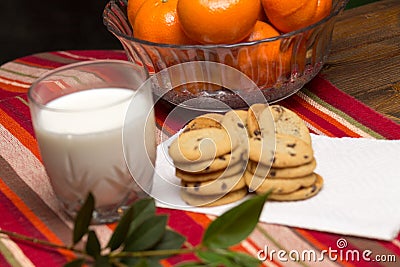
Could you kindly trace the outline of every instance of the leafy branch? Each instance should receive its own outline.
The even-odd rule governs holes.
[[[159,260],[176,255],[193,254],[197,256],[197,261],[182,263],[177,266],[182,267],[198,267],[203,266],[216,267],[220,266],[245,267],[255,267],[261,265],[259,260],[246,254],[229,250],[229,247],[241,242],[253,231],[259,220],[264,205],[269,193],[262,195],[254,196],[216,218],[207,228],[199,245],[192,247],[184,247],[186,237],[168,228],[167,223],[168,217],[164,215],[157,215],[155,201],[150,198],[138,200],[125,212],[115,229],[106,246],[102,248],[95,232],[89,228],[95,205],[94,196],[90,193],[75,219],[73,233],[73,241],[71,246],[64,246],[45,241],[32,238],[0,229],[0,233],[4,234],[13,239],[26,241],[52,248],[71,251],[79,255],[76,259],[68,263],[63,267],[79,267],[89,264],[93,266],[110,267],[123,267],[127,266],[138,267],[156,267],[161,266]],[[85,236],[86,242],[83,249],[76,249],[77,244],[83,241]]]

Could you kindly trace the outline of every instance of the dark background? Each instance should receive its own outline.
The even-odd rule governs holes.
[[[3,63],[19,57],[39,52],[59,50],[78,49],[123,49],[119,42],[105,27],[102,20],[102,12],[108,1],[109,0],[81,0],[77,1],[71,0],[0,0],[0,65]]]
[[[69,0],[0,0],[0,65],[13,59],[39,52],[59,50],[92,49],[123,49],[119,42],[112,34],[108,32],[102,21],[102,11],[109,0],[81,0],[77,1]],[[377,0],[350,0],[348,7],[349,8]]]

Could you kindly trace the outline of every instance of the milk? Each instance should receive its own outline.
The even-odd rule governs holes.
[[[81,91],[60,97],[46,104],[46,108],[39,110],[34,121],[35,131],[43,161],[54,190],[57,196],[69,210],[76,209],[86,197],[89,191],[94,195],[97,209],[108,209],[113,206],[117,206],[126,200],[131,200],[151,190],[153,172],[154,168],[156,143],[155,138],[155,125],[151,99],[141,93],[136,95],[134,91],[120,88],[106,88]],[[134,103],[130,105],[133,97]]]

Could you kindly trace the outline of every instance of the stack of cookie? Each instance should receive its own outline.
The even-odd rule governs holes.
[[[181,197],[187,204],[195,206],[215,206],[230,203],[245,197],[248,192],[245,181],[243,176],[245,172],[248,153],[248,142],[246,126],[247,111],[232,111],[223,115],[212,113],[206,114],[195,118],[186,125],[182,132],[171,144],[168,152],[173,161],[176,171],[176,175],[181,181]]]
[[[274,200],[285,201],[306,199],[311,197],[318,193],[324,183],[322,177],[314,172],[316,166],[309,132],[303,121],[293,112],[281,106],[277,105],[268,106],[261,104],[257,104],[250,107],[248,112],[249,152],[249,159],[246,171],[244,177],[250,192],[263,193],[271,191],[269,199]]]

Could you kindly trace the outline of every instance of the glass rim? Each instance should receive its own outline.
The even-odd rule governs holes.
[[[107,28],[111,32],[120,38],[146,45],[163,48],[189,49],[193,49],[195,48],[199,49],[228,48],[235,48],[243,46],[247,46],[256,45],[261,43],[274,42],[272,41],[282,40],[296,36],[313,29],[325,23],[334,18],[343,10],[344,10],[349,0],[338,0],[334,6],[332,6],[332,9],[329,15],[318,21],[306,27],[293,31],[286,33],[273,37],[247,42],[242,42],[231,44],[195,44],[181,45],[173,44],[157,43],[144,40],[129,36],[118,30],[113,27],[111,23],[107,21],[108,14],[113,12],[112,8],[109,7],[113,4],[117,4],[117,1],[123,1],[121,0],[110,0],[105,7],[102,14],[103,18],[103,23]]]
[[[110,64],[115,64],[127,66],[131,67],[136,65],[142,68],[145,67],[133,63],[129,61],[114,59],[101,59],[97,60],[92,60],[77,62],[58,67],[54,69],[48,71],[43,74],[32,83],[29,88],[27,93],[28,103],[31,103],[40,109],[55,112],[71,113],[86,111],[93,111],[105,108],[114,106],[124,102],[132,98],[134,94],[130,94],[126,97],[117,101],[111,103],[90,108],[81,108],[77,109],[59,108],[49,107],[45,104],[40,103],[35,99],[34,94],[34,90],[40,83],[44,81],[48,78],[58,73],[61,73],[70,69],[87,66],[94,65]],[[149,74],[146,70],[142,70],[145,75],[143,83],[149,78]],[[97,88],[88,88],[81,91],[85,91],[95,89],[106,89],[112,87],[99,87]],[[130,90],[130,88],[114,87],[117,89],[125,89]],[[56,99],[64,95],[60,95],[59,97],[53,98]],[[139,85],[138,89],[142,87]]]

